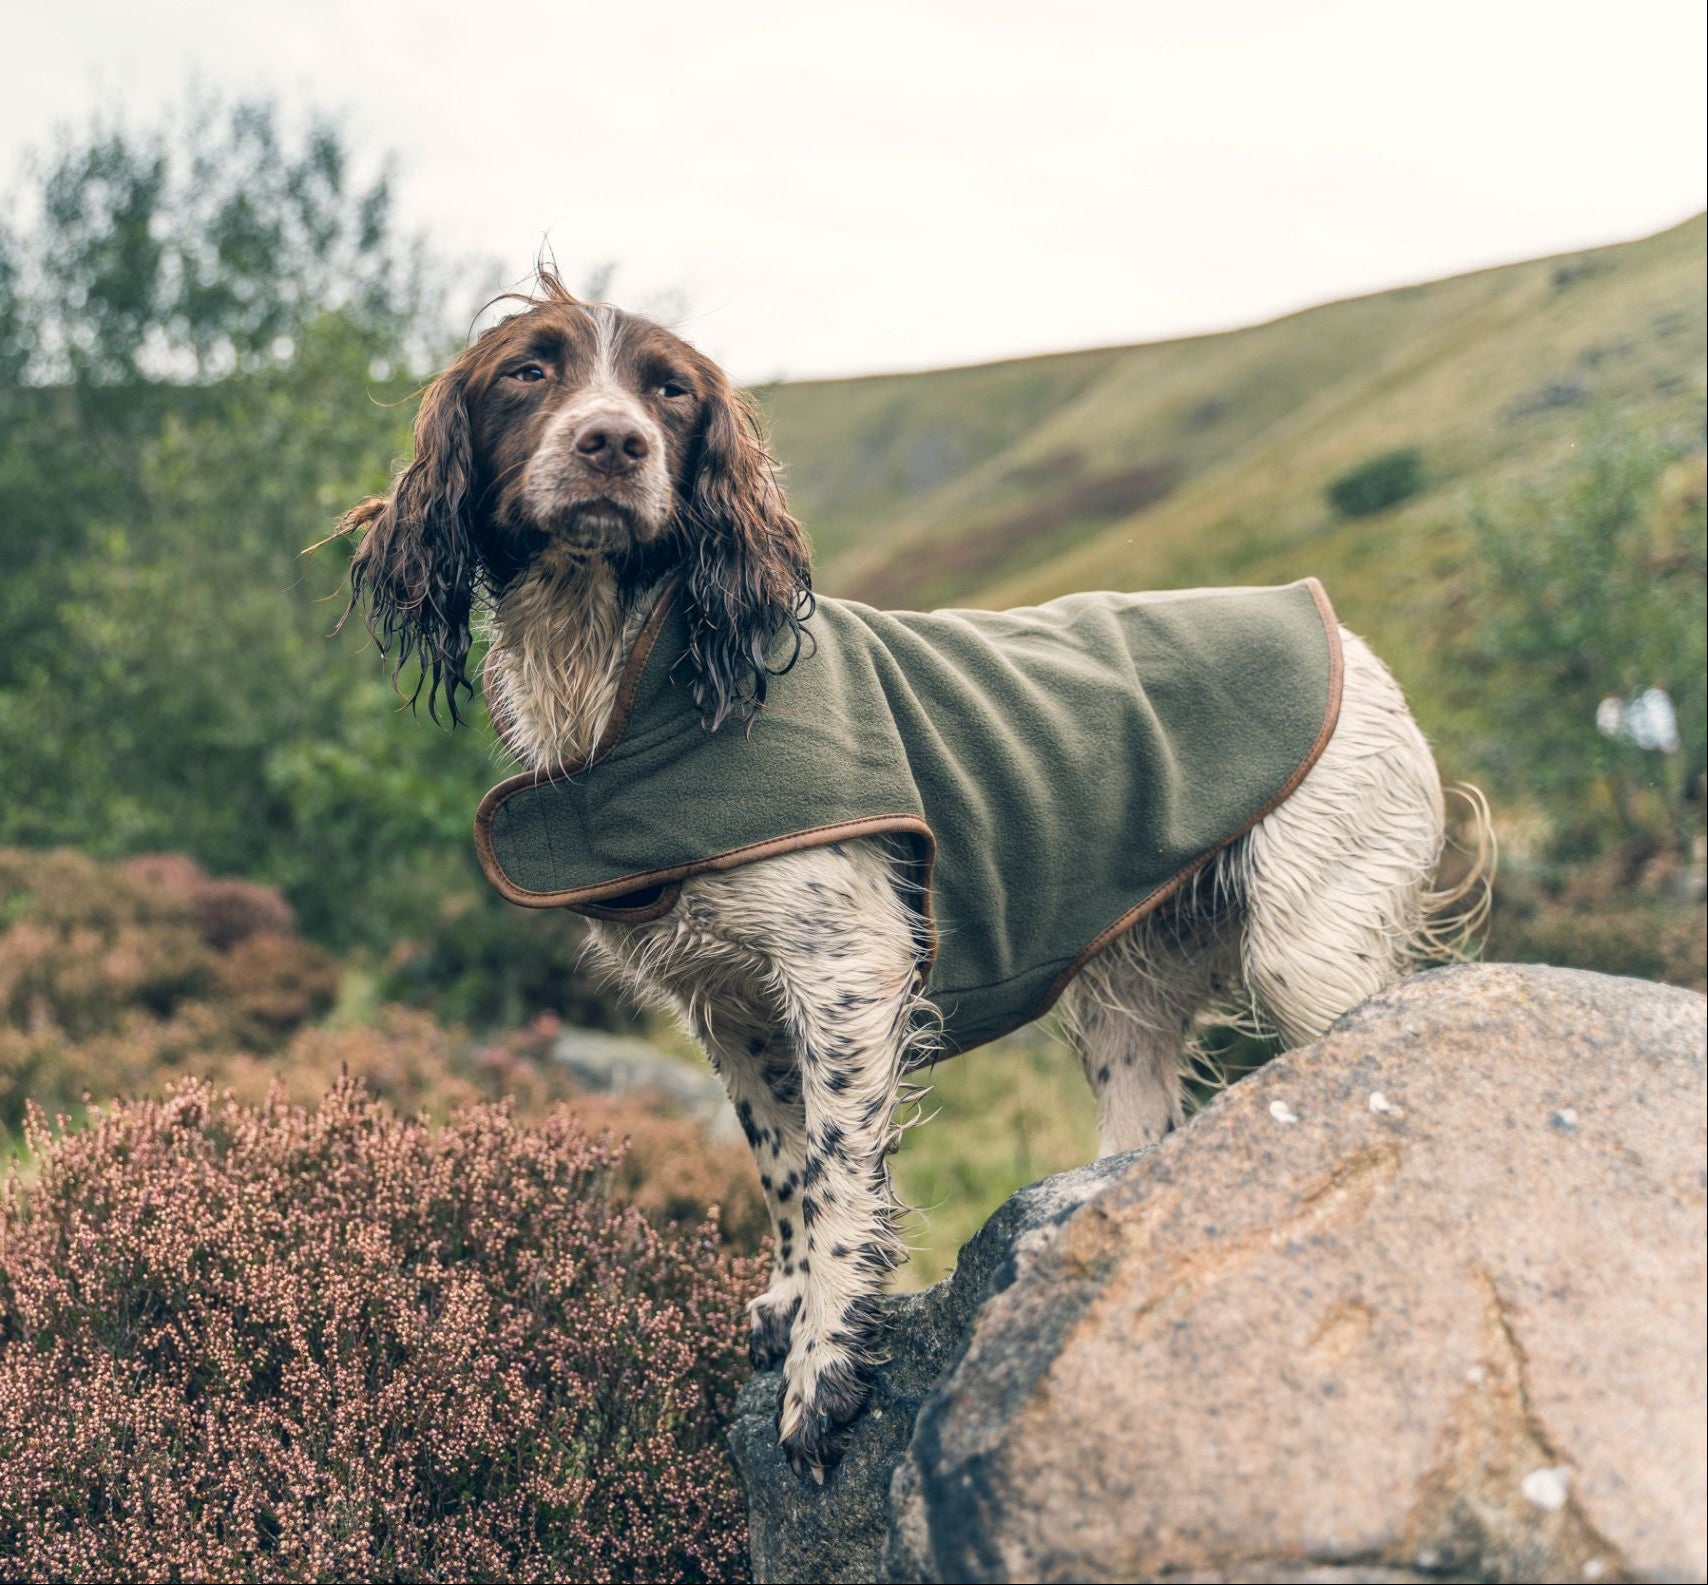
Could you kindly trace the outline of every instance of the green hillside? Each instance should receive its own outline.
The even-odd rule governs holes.
[[[1323,576],[1346,622],[1370,635],[1413,692],[1425,724],[1452,742],[1469,681],[1443,662],[1464,588],[1470,501],[1550,477],[1597,425],[1678,436],[1701,435],[1705,379],[1705,219],[1638,242],[1529,262],[1336,303],[1232,333],[930,373],[779,385],[765,397],[797,513],[814,534],[821,588],[886,604],[1015,604],[1085,587],[1145,588]],[[1427,487],[1394,511],[1346,522],[1324,503],[1327,483],[1369,456],[1404,446],[1421,452]]]

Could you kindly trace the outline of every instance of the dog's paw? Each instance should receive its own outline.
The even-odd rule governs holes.
[[[818,1373],[805,1393],[787,1379],[780,1401],[778,1425],[780,1446],[797,1473],[823,1484],[826,1472],[834,1467],[842,1455],[848,1427],[865,1405],[870,1389],[863,1372],[848,1362],[835,1362]]]
[[[780,1364],[787,1356],[794,1322],[802,1304],[799,1295],[786,1292],[769,1291],[748,1303],[750,1361],[756,1370],[768,1370]]]

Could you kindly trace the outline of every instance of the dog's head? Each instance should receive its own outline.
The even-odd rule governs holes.
[[[388,492],[356,506],[341,526],[362,535],[351,564],[352,603],[367,598],[369,627],[400,668],[418,656],[431,712],[442,694],[453,723],[472,687],[466,672],[476,594],[500,595],[548,551],[583,566],[600,559],[628,587],[678,569],[689,610],[698,706],[712,731],[732,714],[746,720],[763,702],[779,633],[798,639],[810,602],[810,567],[805,539],[789,512],[753,409],[718,366],[660,325],[606,305],[581,303],[545,274],[523,309],[487,331],[426,389],[415,423],[415,457]]]

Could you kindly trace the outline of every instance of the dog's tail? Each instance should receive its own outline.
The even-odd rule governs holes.
[[[1478,786],[1461,782],[1445,790],[1449,799],[1458,800],[1461,818],[1448,820],[1446,836],[1433,887],[1421,897],[1417,928],[1406,945],[1405,956],[1412,970],[1474,960],[1481,956],[1493,903],[1493,890],[1498,867],[1498,844],[1488,801]]]

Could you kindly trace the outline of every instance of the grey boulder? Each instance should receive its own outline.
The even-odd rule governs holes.
[[[896,1308],[895,1359],[908,1379],[882,1444],[896,1449],[882,1550],[863,1576],[853,1554],[804,1556],[805,1537],[838,1535],[836,1515],[860,1508],[859,1546],[871,1535],[883,1460],[835,1473],[822,1490],[778,1483],[768,1509],[757,1438],[746,1459],[760,1577],[950,1580],[1554,1580],[1703,1579],[1708,1503],[1704,998],[1664,986],[1542,967],[1478,966],[1418,976],[1354,1010],[1325,1037],[1242,1081],[1156,1149],[1036,1186],[996,1213],[949,1284]],[[912,1356],[914,1317],[932,1317],[945,1334]],[[781,1522],[794,1530],[789,1550],[764,1551]],[[934,1387],[919,1379],[942,1356]]]

